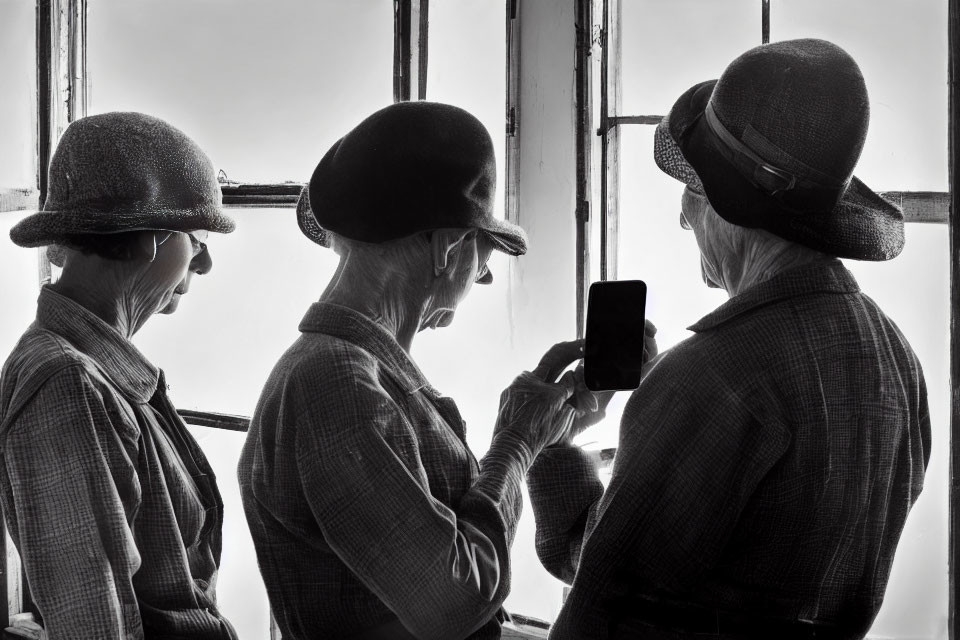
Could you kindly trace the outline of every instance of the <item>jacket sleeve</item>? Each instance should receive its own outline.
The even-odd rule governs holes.
[[[12,423],[2,450],[4,514],[23,562],[32,595],[43,616],[50,640],[61,638],[135,639],[144,637],[131,578],[141,564],[128,521],[139,503],[139,484],[129,456],[136,452],[137,434],[135,425],[118,425],[116,412],[107,411],[101,395],[81,366],[70,366],[50,377]]]
[[[521,443],[511,441],[509,433],[497,438],[482,463],[478,481],[452,509],[431,496],[428,477],[420,458],[419,442],[406,416],[368,367],[357,366],[347,376],[340,370],[340,384],[314,387],[313,403],[296,420],[298,466],[306,499],[327,543],[354,574],[395,613],[404,626],[418,638],[450,640],[466,636],[492,619],[510,590],[509,547],[519,514],[520,484],[532,457]]]
[[[536,522],[536,550],[543,566],[554,576],[568,583],[572,583],[579,561],[580,552],[589,516],[604,492],[594,464],[583,450],[575,446],[559,445],[545,449],[539,454],[527,473],[527,479],[530,499]]]

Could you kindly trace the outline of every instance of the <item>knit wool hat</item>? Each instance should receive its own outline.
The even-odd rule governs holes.
[[[11,229],[10,238],[21,247],[34,247],[61,243],[69,237],[87,234],[107,234],[141,230],[193,231],[198,230],[225,233],[235,230],[234,221],[222,213],[222,197],[214,165],[196,143],[182,132],[160,119],[140,113],[116,112],[82,118],[68,125],[50,162],[47,197],[41,211],[25,218]]]
[[[330,148],[317,166],[297,208],[298,223],[304,235],[320,245],[329,246],[326,230],[357,241],[381,243],[440,228],[476,228],[485,232],[498,249],[515,256],[527,251],[527,236],[521,227],[493,216],[496,175],[495,157],[490,136],[479,120],[465,110],[446,104],[418,101],[393,104],[370,115]]]
[[[765,229],[779,236],[838,257],[880,261],[898,256],[905,242],[902,210],[873,192],[852,174],[865,140],[869,119],[869,103],[864,79],[855,61],[842,48],[824,40],[802,39],[762,45],[744,53],[727,67],[720,79],[700,83],[681,95],[655,132],[654,159],[662,171],[704,193],[715,211],[724,219],[739,226]]]

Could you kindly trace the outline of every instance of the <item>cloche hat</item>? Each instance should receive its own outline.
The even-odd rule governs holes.
[[[740,226],[764,229],[782,237],[839,257],[879,261],[897,257],[905,243],[902,211],[879,196],[852,174],[868,132],[869,106],[865,83],[857,64],[843,49],[825,40],[803,39],[756,46],[733,61],[718,79],[699,83],[682,94],[655,132],[654,157],[661,170],[705,194],[714,210],[727,221]]]
[[[463,109],[446,104],[418,101],[393,104],[370,115],[331,147],[320,161],[300,199],[297,210],[298,222],[303,234],[320,245],[328,246],[327,230],[353,240],[380,243],[439,228],[476,228],[485,232],[500,250],[513,255],[524,254],[527,248],[526,234],[521,227],[493,216],[496,176],[495,157],[490,136],[478,119]]]
[[[155,117],[134,112],[113,112],[81,118],[70,124],[63,134],[50,163],[47,196],[41,211],[25,218],[11,229],[10,237],[18,246],[29,247],[58,244],[73,236],[147,230],[232,232],[236,224],[222,212],[222,197],[215,170],[210,160],[195,142],[178,129]]]

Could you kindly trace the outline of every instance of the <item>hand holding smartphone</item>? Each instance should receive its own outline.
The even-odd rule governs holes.
[[[639,280],[593,282],[589,291],[584,351],[584,380],[587,388],[593,391],[616,390],[631,390],[639,386],[644,368],[646,284]]]

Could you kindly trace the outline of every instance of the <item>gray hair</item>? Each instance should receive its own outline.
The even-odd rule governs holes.
[[[343,261],[349,257],[355,268],[364,272],[370,276],[381,275],[386,272],[407,272],[416,268],[422,268],[425,255],[429,256],[430,245],[429,240],[429,232],[420,233],[396,240],[380,243],[372,243],[351,239],[327,230],[330,247]]]
[[[702,219],[702,232],[705,239],[700,249],[708,268],[717,271],[710,275],[733,295],[750,285],[763,281],[782,271],[815,261],[830,259],[829,255],[776,235],[763,229],[742,227],[726,221],[710,206],[704,208]]]

